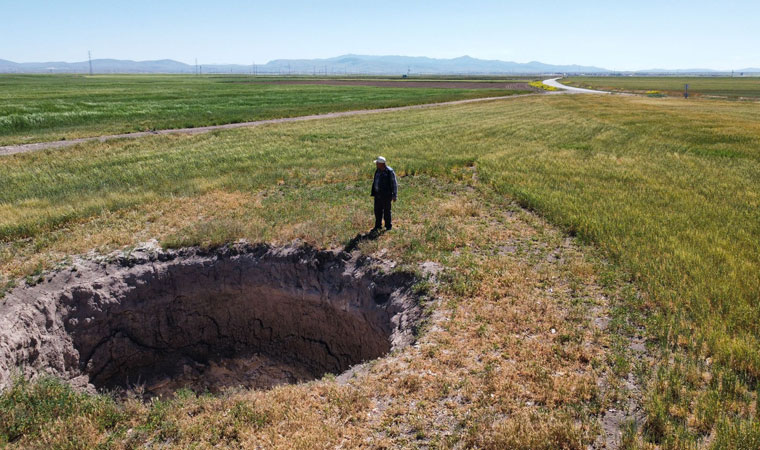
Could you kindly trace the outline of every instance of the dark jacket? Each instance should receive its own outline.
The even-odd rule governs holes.
[[[387,166],[385,170],[376,169],[374,176],[372,187],[371,196],[376,197],[389,198],[396,199],[398,187],[395,172],[391,167]]]

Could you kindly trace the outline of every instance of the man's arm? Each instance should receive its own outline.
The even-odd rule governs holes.
[[[392,199],[394,202],[397,198],[398,188],[395,172],[396,171],[391,171],[392,194]]]

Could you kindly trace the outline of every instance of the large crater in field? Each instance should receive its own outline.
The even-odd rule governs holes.
[[[164,395],[181,387],[213,392],[225,387],[267,388],[277,384],[299,382],[347,370],[351,366],[383,355],[393,349],[410,343],[420,310],[410,291],[415,277],[403,272],[384,273],[378,261],[341,252],[318,251],[308,247],[275,248],[263,245],[238,244],[210,251],[194,248],[175,251],[143,250],[106,262],[81,259],[71,267],[46,275],[37,285],[16,287],[0,304],[0,389],[9,385],[15,371],[31,378],[45,372],[83,386],[118,390],[139,387],[148,395]]]

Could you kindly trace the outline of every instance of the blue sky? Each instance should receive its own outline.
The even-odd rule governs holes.
[[[93,57],[142,60],[169,58],[192,64],[197,56],[200,63],[263,63],[272,59],[329,57],[343,54],[404,55],[447,58],[465,55],[521,62],[536,60],[548,63],[595,65],[617,70],[657,68],[699,68],[732,69],[760,66],[760,0],[688,1],[559,1],[525,2],[461,0],[413,1],[264,1],[143,1],[80,1],[0,0],[0,58],[15,61],[83,61],[91,49]]]

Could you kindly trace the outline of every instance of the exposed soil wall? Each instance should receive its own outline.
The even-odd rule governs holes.
[[[16,370],[31,378],[45,371],[83,386],[113,389],[143,386],[149,395],[163,394],[181,386],[213,391],[226,386],[262,387],[317,378],[326,373],[339,373],[358,363],[384,355],[392,349],[410,343],[420,310],[410,292],[415,277],[406,273],[383,274],[377,261],[340,252],[319,251],[306,247],[273,248],[263,245],[239,244],[207,252],[194,248],[172,251],[144,249],[106,263],[80,259],[71,267],[46,276],[39,285],[16,287],[0,305],[0,388],[7,386]]]

